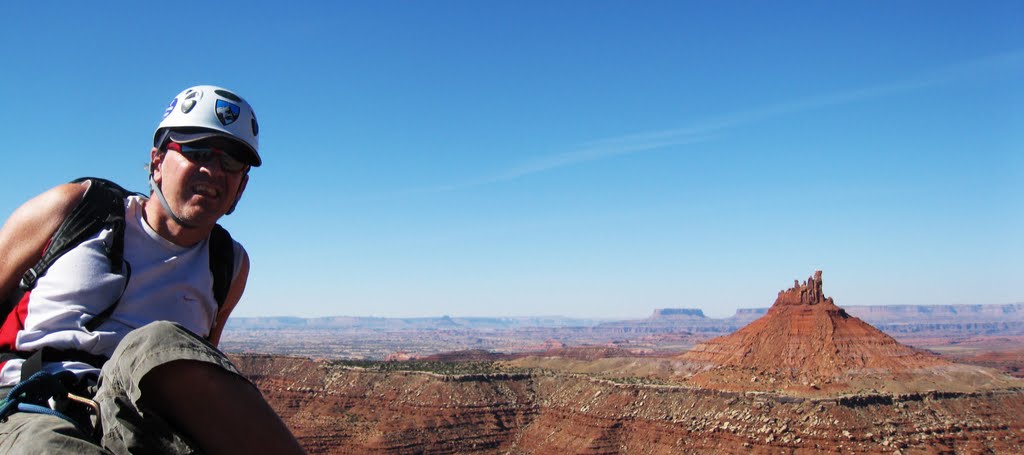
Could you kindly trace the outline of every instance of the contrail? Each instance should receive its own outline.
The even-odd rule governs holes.
[[[447,185],[409,190],[403,194],[448,192],[513,180],[525,176],[569,166],[618,156],[707,141],[717,137],[717,133],[733,127],[775,117],[926,89],[992,73],[1000,73],[1024,66],[1024,51],[1014,51],[959,63],[924,73],[916,77],[890,83],[802,98],[787,102],[733,112],[674,129],[644,132],[590,141],[570,151],[538,158],[501,172],[480,178]]]

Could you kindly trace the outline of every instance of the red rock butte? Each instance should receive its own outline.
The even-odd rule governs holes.
[[[793,288],[779,292],[777,300],[764,316],[731,334],[713,339],[698,345],[683,355],[682,359],[723,367],[736,367],[795,377],[833,378],[852,373],[883,372],[903,372],[950,364],[935,356],[901,344],[891,337],[835,305],[832,297],[825,297],[822,288],[821,270],[802,284],[795,280]]]

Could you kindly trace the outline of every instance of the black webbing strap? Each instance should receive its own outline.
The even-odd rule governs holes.
[[[73,361],[85,363],[97,368],[102,368],[103,364],[108,360],[105,356],[93,354],[84,351],[76,350],[60,350],[49,347],[45,347],[41,349],[30,353],[17,352],[19,353],[9,353],[21,358],[26,358],[21,368],[21,380],[24,381],[28,379],[38,372],[41,371],[44,363],[61,361]]]
[[[89,238],[95,235],[105,226],[109,226],[116,231],[124,232],[124,199],[130,193],[114,183],[106,180],[94,178],[83,178],[71,182],[76,184],[86,180],[92,181],[82,200],[65,219],[52,237],[41,259],[23,275],[20,288],[23,293],[33,289],[38,278],[62,255]],[[120,273],[122,268],[124,243],[123,235],[115,235],[113,243],[107,251],[113,273]]]
[[[215,225],[210,235],[209,244],[210,269],[213,276],[213,293],[219,309],[224,305],[232,281],[234,268],[234,243],[229,233],[219,225]]]
[[[43,358],[44,352],[48,348],[44,348],[33,353],[24,361],[21,370],[21,381],[25,381],[27,380],[36,373],[42,370]]]

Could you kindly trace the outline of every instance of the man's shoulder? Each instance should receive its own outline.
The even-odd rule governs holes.
[[[29,201],[35,209],[47,212],[52,215],[56,214],[68,215],[83,198],[90,185],[79,183],[65,183],[52,188]]]
[[[69,183],[56,186],[40,194],[26,202],[16,210],[8,220],[8,229],[19,236],[23,234],[40,235],[45,232],[45,238],[56,229],[60,222],[71,213],[83,198],[88,188],[82,184]]]

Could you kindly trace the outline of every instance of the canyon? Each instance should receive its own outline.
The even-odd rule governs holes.
[[[1019,453],[1024,441],[1024,380],[1007,373],[1019,358],[1014,336],[954,335],[961,348],[941,353],[907,345],[842,308],[824,294],[820,271],[805,281],[780,292],[774,305],[735,330],[712,337],[687,331],[625,330],[615,322],[598,323],[567,338],[524,338],[533,348],[499,352],[478,348],[414,355],[393,361],[303,357],[237,352],[231,355],[241,370],[256,384],[310,453],[534,453],[538,454],[699,453]],[[700,310],[664,309],[645,321],[658,326],[666,319],[707,322]],[[568,328],[535,326],[512,329],[550,336]],[[617,330],[620,335],[611,342],[572,344],[581,339],[600,339]],[[920,312],[900,309],[907,319],[920,320]],[[984,351],[995,344],[1005,349]]]
[[[1024,392],[1018,389],[965,392],[932,391],[894,394],[878,393],[815,397],[759,392],[734,392],[666,384],[597,378],[586,374],[511,370],[496,364],[475,365],[476,372],[439,371],[427,365],[411,365],[407,371],[390,370],[382,365],[351,366],[339,361],[248,355],[234,358],[237,364],[258,386],[310,453],[391,453],[395,454],[510,453],[561,454],[793,453],[849,452],[864,453],[1018,453],[1024,438]]]

